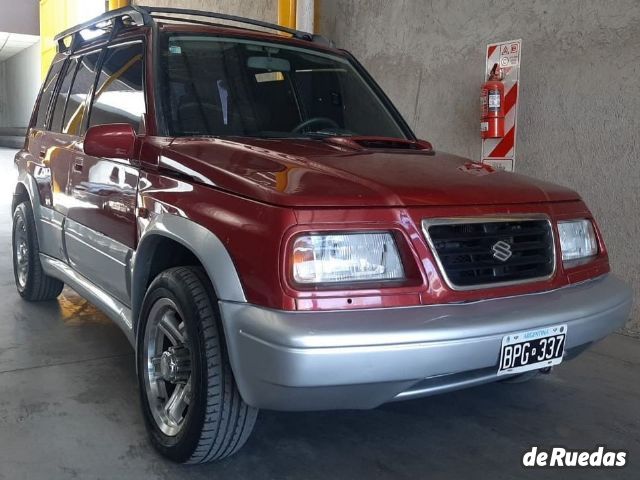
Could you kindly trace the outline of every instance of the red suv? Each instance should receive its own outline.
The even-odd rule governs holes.
[[[384,93],[355,59],[320,37],[257,21],[205,12],[128,6],[57,36],[58,52],[39,95],[24,148],[15,156],[20,178],[14,193],[13,261],[18,292],[28,301],[55,299],[65,283],[102,309],[120,326],[136,350],[142,412],[153,443],[162,454],[178,462],[205,462],[231,455],[247,441],[259,408],[281,410],[366,409],[388,402],[424,396],[502,379],[525,379],[569,359],[625,323],[630,313],[631,289],[610,273],[606,247],[590,211],[574,191],[519,175],[499,171],[459,157],[434,152],[429,142],[418,140]],[[232,20],[240,26],[219,25],[220,20]]]

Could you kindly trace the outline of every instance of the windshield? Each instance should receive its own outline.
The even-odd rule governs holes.
[[[169,134],[173,136],[236,136],[281,137],[339,135],[355,135],[406,138],[403,129],[368,84],[347,59],[326,53],[273,43],[198,35],[173,34],[164,36],[161,56],[162,96]]]

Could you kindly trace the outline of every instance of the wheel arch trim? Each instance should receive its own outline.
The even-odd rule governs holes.
[[[132,259],[132,288],[131,292],[132,314],[136,327],[138,317],[149,281],[149,275],[156,244],[160,239],[167,239],[177,242],[193,253],[203,266],[212,284],[218,300],[243,303],[247,301],[237,270],[227,249],[220,239],[212,232],[203,226],[189,219],[175,215],[163,213],[155,216],[144,230]]]
[[[21,188],[25,188],[34,217],[38,242],[41,250],[45,253],[50,253],[55,247],[47,242],[48,236],[45,234],[41,220],[43,216],[44,210],[42,206],[37,183],[33,175],[26,171],[21,171],[18,176],[13,192],[12,207],[12,215],[17,205],[19,192]],[[46,209],[48,214],[51,211],[49,216],[53,217],[55,215],[52,209]],[[45,245],[41,245],[44,241]]]
[[[13,195],[14,197],[12,201],[12,213],[17,205],[16,201],[16,197],[18,194],[21,187],[25,189],[32,207],[34,214],[38,214],[39,219],[40,207],[40,199],[39,197],[37,183],[35,179],[30,173],[23,171],[19,175],[14,188]]]

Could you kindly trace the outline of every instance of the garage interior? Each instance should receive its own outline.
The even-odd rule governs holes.
[[[577,189],[592,210],[606,238],[612,269],[632,286],[636,300],[628,324],[576,360],[524,384],[493,384],[427,398],[383,405],[375,410],[301,413],[262,412],[253,436],[239,454],[213,465],[182,467],[160,458],[149,444],[139,410],[134,355],[123,333],[103,314],[68,287],[55,303],[28,304],[15,293],[11,258],[11,195],[16,181],[12,159],[24,140],[35,99],[52,57],[52,37],[56,32],[128,2],[95,0],[0,0],[0,163],[3,169],[0,227],[2,320],[0,331],[0,478],[312,478],[417,478],[468,478],[482,470],[495,478],[553,478],[580,473],[521,469],[522,453],[535,445],[559,445],[590,449],[597,444],[629,452],[630,461],[623,470],[590,472],[608,478],[640,477],[640,382],[640,214],[640,168],[640,4],[635,0],[605,1],[467,1],[297,0],[305,9],[291,10],[296,0],[219,0],[137,1],[133,4],[203,9],[296,26],[296,19],[355,55],[391,98],[417,136],[433,143],[436,149],[479,160],[478,100],[487,43],[522,38],[516,172]]]

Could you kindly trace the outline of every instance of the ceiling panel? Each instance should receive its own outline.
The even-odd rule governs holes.
[[[5,32],[0,32],[0,61],[3,61],[9,58],[23,50],[33,45],[39,41],[39,36],[31,35],[7,33]]]

